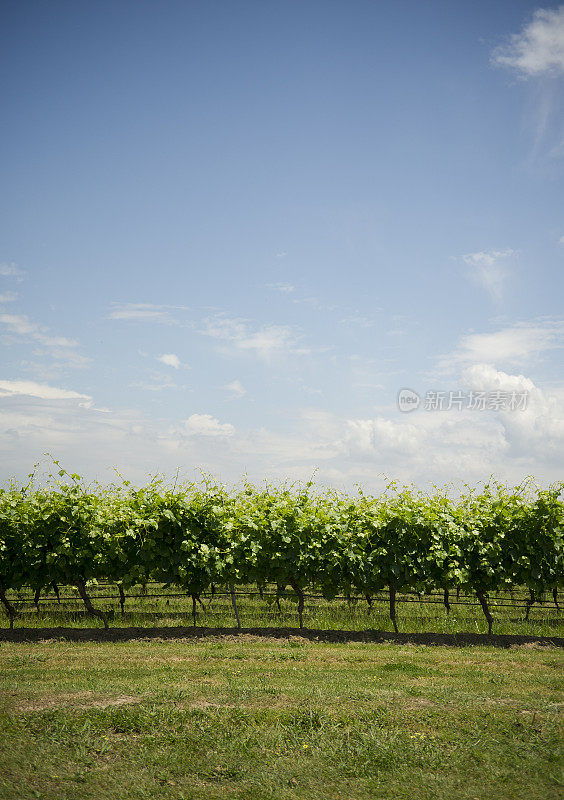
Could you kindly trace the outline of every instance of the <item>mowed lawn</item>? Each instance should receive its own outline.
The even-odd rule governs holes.
[[[418,800],[448,798],[548,800],[563,797],[562,768],[563,652],[541,646],[454,648],[411,645],[307,642],[301,639],[275,640],[241,636],[221,639],[108,643],[76,643],[49,641],[37,644],[0,644],[1,695],[0,796],[3,800],[113,798],[239,798],[262,800],[269,798],[383,798]]]

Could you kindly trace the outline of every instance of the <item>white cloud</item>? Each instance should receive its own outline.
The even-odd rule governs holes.
[[[205,434],[205,425],[201,423],[197,436],[195,429],[188,432],[185,428],[151,420],[135,409],[118,409],[108,414],[106,409],[96,409],[87,402],[81,403],[21,396],[7,397],[0,396],[0,471],[2,479],[16,476],[25,480],[33,464],[41,461],[45,470],[52,468],[43,456],[49,452],[66,467],[90,479],[115,480],[114,468],[127,477],[142,484],[155,474],[173,476],[180,466],[180,480],[199,480],[202,472],[215,475],[227,468],[230,479],[237,480],[241,473],[241,453],[230,455],[231,428],[214,430],[213,419]],[[196,429],[199,425],[193,420],[190,427]]]
[[[559,238],[559,243],[563,245],[564,245],[564,235]]]
[[[292,293],[296,288],[291,284],[283,282],[272,283],[266,285],[270,288],[283,293]]]
[[[176,369],[180,369],[181,363],[180,358],[175,354],[170,353],[168,354],[163,354],[156,359],[166,365],[172,367]]]
[[[185,306],[173,306],[142,303],[112,303],[110,312],[107,318],[111,319],[138,322],[152,322],[170,325],[174,325],[178,324],[177,320],[173,317],[172,311],[177,310],[186,310]]]
[[[205,319],[205,327],[201,330],[203,334],[229,343],[238,350],[251,353],[264,359],[268,359],[275,355],[284,353],[305,354],[310,351],[305,348],[298,347],[299,336],[289,326],[267,325],[255,329],[248,320],[237,318],[228,318],[221,314]]]
[[[4,262],[5,263],[0,263],[0,276],[7,277],[14,277],[20,282],[22,281],[26,273],[18,268],[16,264],[12,262],[8,264]]]
[[[464,369],[461,374],[462,381],[463,385],[478,391],[492,391],[496,390],[511,391],[525,391],[530,392],[535,388],[532,380],[528,379],[522,374],[516,375],[512,375],[496,369],[490,364],[475,364]]]
[[[0,380],[0,397],[28,396],[45,400],[62,400],[77,399],[91,401],[90,396],[73,391],[51,386],[47,384],[42,384],[31,381],[20,381]]]
[[[492,250],[473,253],[462,256],[463,261],[471,268],[470,276],[489,293],[492,298],[496,300],[501,300],[504,284],[509,274],[509,270],[503,261],[516,253],[511,249],[504,250]]]
[[[9,292],[0,293],[0,303],[7,303],[14,302],[17,298],[17,294],[11,291],[7,291]]]
[[[422,409],[404,419],[395,412],[380,413],[373,418],[342,417],[313,407],[300,412],[284,432],[257,427],[242,431],[208,414],[194,414],[182,424],[148,419],[134,409],[118,409],[111,413],[98,413],[89,398],[50,386],[20,386],[18,381],[0,384],[0,462],[4,467],[3,478],[14,472],[25,479],[30,467],[47,451],[77,472],[101,478],[110,463],[132,480],[144,481],[152,473],[173,475],[178,467],[190,479],[199,479],[198,469],[230,483],[238,482],[245,473],[255,482],[309,479],[317,468],[316,482],[351,491],[357,482],[368,491],[380,491],[387,477],[428,487],[433,483],[476,483],[492,474],[511,483],[520,481],[527,475],[535,475],[543,484],[560,478],[564,445],[564,387],[541,391],[527,376],[500,372],[486,365],[473,365],[463,379],[474,389],[526,387],[532,400],[526,411],[498,412],[463,410],[431,412]]]
[[[407,455],[417,453],[423,446],[426,436],[426,432],[410,423],[398,422],[380,416],[375,419],[347,420],[347,434],[345,440],[347,446],[350,451],[358,450],[364,453],[385,454],[390,452]]]
[[[240,381],[236,379],[230,383],[223,386],[222,388],[231,393],[232,396],[238,398],[242,397],[246,394],[246,390],[243,386]]]
[[[537,76],[548,73],[555,74],[564,73],[564,5],[554,9],[539,9],[534,12],[532,21],[527,24],[519,34],[513,34],[507,43],[497,48],[492,55],[492,60],[494,64],[516,69],[524,77]]]
[[[455,367],[473,363],[478,364],[517,365],[526,363],[546,351],[564,346],[564,322],[556,321],[537,324],[517,324],[492,333],[476,333],[463,336],[457,350],[440,358],[438,365],[440,370],[451,370]]]
[[[564,450],[564,406],[561,398],[544,392],[531,380],[522,374],[514,375],[497,370],[490,365],[480,364],[466,369],[462,375],[464,384],[474,389],[484,391],[527,392],[527,399],[524,409],[502,410],[498,413],[500,422],[503,426],[505,438],[513,455],[524,458],[534,456],[540,460],[555,459],[561,464],[561,455]]]
[[[229,423],[220,423],[219,420],[208,414],[192,414],[184,424],[186,433],[189,435],[219,437],[232,437],[235,433],[235,427]]]

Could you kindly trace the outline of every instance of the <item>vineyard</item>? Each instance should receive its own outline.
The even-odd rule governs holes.
[[[283,487],[245,485],[235,492],[211,483],[168,486],[156,479],[140,489],[126,481],[109,487],[87,486],[79,476],[62,470],[44,486],[12,484],[0,492],[0,598],[12,627],[17,616],[26,617],[25,608],[33,603],[80,603],[107,628],[112,617],[106,606],[119,602],[122,614],[127,604],[165,603],[171,611],[189,596],[193,625],[214,607],[225,615],[228,603],[234,620],[241,627],[240,603],[261,603],[267,614],[283,614],[290,598],[302,628],[307,605],[319,610],[322,604],[339,599],[349,611],[362,605],[367,615],[385,600],[394,630],[398,631],[397,601],[441,605],[446,615],[469,603],[479,603],[490,634],[494,623],[492,610],[522,608],[527,619],[534,604],[547,599],[559,611],[558,591],[564,586],[564,522],[563,483],[543,490],[527,483],[512,490],[494,483],[451,500],[445,490],[427,494],[391,484],[381,496],[371,497],[359,490],[355,496],[316,490],[312,484]]]

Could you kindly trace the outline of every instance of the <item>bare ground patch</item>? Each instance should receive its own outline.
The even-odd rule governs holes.
[[[15,710],[22,712],[52,710],[62,708],[70,708],[81,709],[117,707],[125,705],[134,704],[142,702],[143,698],[139,696],[122,695],[117,697],[102,697],[91,692],[78,692],[52,695],[33,701],[25,701],[16,705]]]

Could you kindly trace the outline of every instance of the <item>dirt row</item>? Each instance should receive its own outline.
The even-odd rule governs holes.
[[[523,645],[557,647],[564,648],[564,637],[507,634],[493,635],[474,633],[392,633],[375,630],[357,631],[309,629],[270,627],[237,628],[217,627],[178,627],[119,627],[107,629],[58,627],[46,628],[19,628],[0,630],[0,642],[36,642],[49,639],[54,639],[78,642],[113,642],[146,639],[195,639],[227,636],[231,637],[245,635],[280,639],[299,637],[312,641],[327,642],[385,642],[403,644],[433,645],[459,647],[485,645],[504,648]]]

